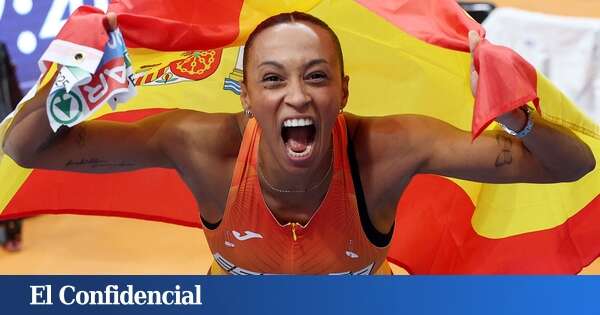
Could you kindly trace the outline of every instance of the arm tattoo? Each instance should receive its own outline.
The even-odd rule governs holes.
[[[70,159],[65,165],[67,167],[89,167],[93,169],[95,168],[118,167],[130,167],[135,165],[134,163],[124,162],[125,161],[117,162],[113,162],[100,159],[96,158],[84,158],[75,161]]]
[[[498,144],[501,148],[501,151],[497,157],[495,161],[495,167],[500,167],[506,165],[512,164],[512,151],[511,153],[512,146],[512,142],[511,138],[501,135],[496,135],[496,140]]]

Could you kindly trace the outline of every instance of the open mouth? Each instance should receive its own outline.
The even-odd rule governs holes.
[[[281,130],[281,134],[288,156],[293,159],[303,159],[309,157],[312,152],[316,133],[316,129],[313,120],[310,118],[293,118],[284,120]]]

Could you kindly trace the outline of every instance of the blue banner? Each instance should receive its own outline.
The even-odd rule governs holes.
[[[4,42],[8,47],[11,58],[17,69],[17,76],[23,90],[28,90],[33,85],[40,74],[37,62],[51,41],[58,33],[72,12],[81,5],[93,5],[102,9],[107,10],[109,0],[0,0],[0,42]]]
[[[4,276],[0,278],[0,314],[234,314],[301,314],[305,315],[326,314],[594,314],[600,313],[598,305],[600,289],[600,277],[580,276],[523,277],[515,276],[466,277],[450,276],[342,277],[293,276],[245,277],[206,276]]]

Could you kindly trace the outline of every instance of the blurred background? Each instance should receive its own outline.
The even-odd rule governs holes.
[[[160,223],[118,218],[61,215],[57,216],[42,216],[26,219],[23,225],[21,221],[0,222],[0,242],[7,250],[0,250],[0,273],[5,274],[205,274],[213,259],[201,230]],[[484,21],[490,41],[512,47],[552,80],[586,112],[598,122],[600,115],[600,8],[600,0],[499,0],[491,2],[460,2],[479,22]],[[25,91],[32,87],[39,74],[37,61],[52,39],[58,32],[69,15],[79,6],[85,4],[107,9],[109,0],[0,0],[0,119],[9,113]],[[598,260],[583,270],[582,274],[600,274],[600,261]],[[394,271],[400,275],[405,272],[397,266]],[[509,10],[509,6],[520,10]]]

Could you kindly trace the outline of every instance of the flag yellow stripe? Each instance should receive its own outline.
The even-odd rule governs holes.
[[[431,45],[400,31],[392,25],[353,2],[326,2],[311,11],[335,27],[342,43],[347,65],[347,71],[350,76],[350,98],[348,110],[361,115],[383,115],[397,113],[416,113],[443,119],[462,129],[470,130],[473,99],[470,93],[468,71],[470,63],[470,54],[450,50]],[[483,237],[498,238],[555,227],[561,224],[584,207],[597,195],[600,184],[600,172],[595,171],[576,183],[544,185],[500,185],[482,184],[452,179],[462,187],[477,206],[472,221],[474,229]],[[596,152],[600,152],[598,126],[593,123],[541,75],[537,86],[543,112],[553,121],[576,130],[583,131],[587,135],[579,134]]]
[[[473,226],[480,235],[492,238],[500,238],[517,234],[553,228],[563,223],[583,208],[598,195],[600,184],[600,170],[598,168],[575,183],[548,184],[544,185],[523,184],[499,185],[482,185],[475,212],[472,221]],[[598,126],[588,118],[565,96],[548,81],[542,74],[538,73],[538,91],[544,118],[550,121],[574,130],[578,136],[590,146],[595,155],[596,160],[599,160],[600,144]]]
[[[1,176],[4,180],[0,181],[0,214],[2,213],[14,195],[19,189],[28,177],[32,170],[22,168],[15,163],[11,158],[0,150],[0,172]],[[50,83],[50,79],[56,74],[57,67],[53,64],[37,86],[36,91]],[[0,125],[0,143],[3,143],[5,134],[12,122],[12,117],[3,121]],[[19,110],[29,103],[26,101],[19,104],[18,103],[17,110]]]
[[[326,1],[309,12],[322,18],[334,28],[341,41],[345,59],[347,73],[350,77],[350,101],[347,108],[351,112],[362,115],[375,116],[403,113],[413,113],[427,115],[443,119],[463,129],[470,129],[473,99],[469,91],[468,68],[470,58],[468,54],[430,45],[403,32],[393,25],[355,2],[347,1]],[[445,106],[448,100],[452,100],[452,104]]]
[[[541,104],[548,104],[551,106],[545,105],[542,108],[544,118],[552,122],[571,129],[578,132],[600,140],[600,127],[589,118],[567,97],[559,90],[542,74],[538,72],[538,81],[537,88]]]
[[[269,17],[283,12],[300,11],[305,12],[309,11],[322,0],[283,0],[275,1],[253,0],[245,0],[240,13],[240,18],[239,22],[240,26],[240,32],[237,38],[234,42],[235,46],[243,45],[245,42],[247,37],[260,22]]]
[[[154,108],[173,108],[190,109],[208,112],[240,112],[241,108],[239,96],[223,89],[224,81],[234,71],[239,51],[238,46],[224,49],[219,66],[211,76],[202,80],[185,82],[168,85],[168,89],[164,86],[139,86],[137,95],[129,102],[119,106],[117,110],[121,111]],[[157,71],[174,60],[183,58],[181,52],[164,54],[146,49],[130,49],[130,55],[137,70],[145,66],[145,71]],[[109,106],[104,106],[94,114],[92,119],[112,112]],[[153,67],[146,67],[150,65],[156,65]]]
[[[8,179],[0,182],[0,215],[2,213],[14,195],[20,188],[32,171],[31,169],[25,169],[20,167],[7,155],[3,155],[0,159],[0,174],[2,174],[3,178]]]
[[[360,115],[373,116],[407,113],[420,114],[435,117],[446,121],[464,130],[470,129],[474,101],[469,89],[468,73],[470,58],[468,54],[431,45],[401,31],[395,26],[354,2],[348,1],[326,1],[315,7],[310,13],[322,18],[333,28],[340,39],[344,53],[346,72],[350,77],[350,96],[347,111]],[[461,186],[474,203],[477,200],[481,184],[457,179],[450,179]]]

